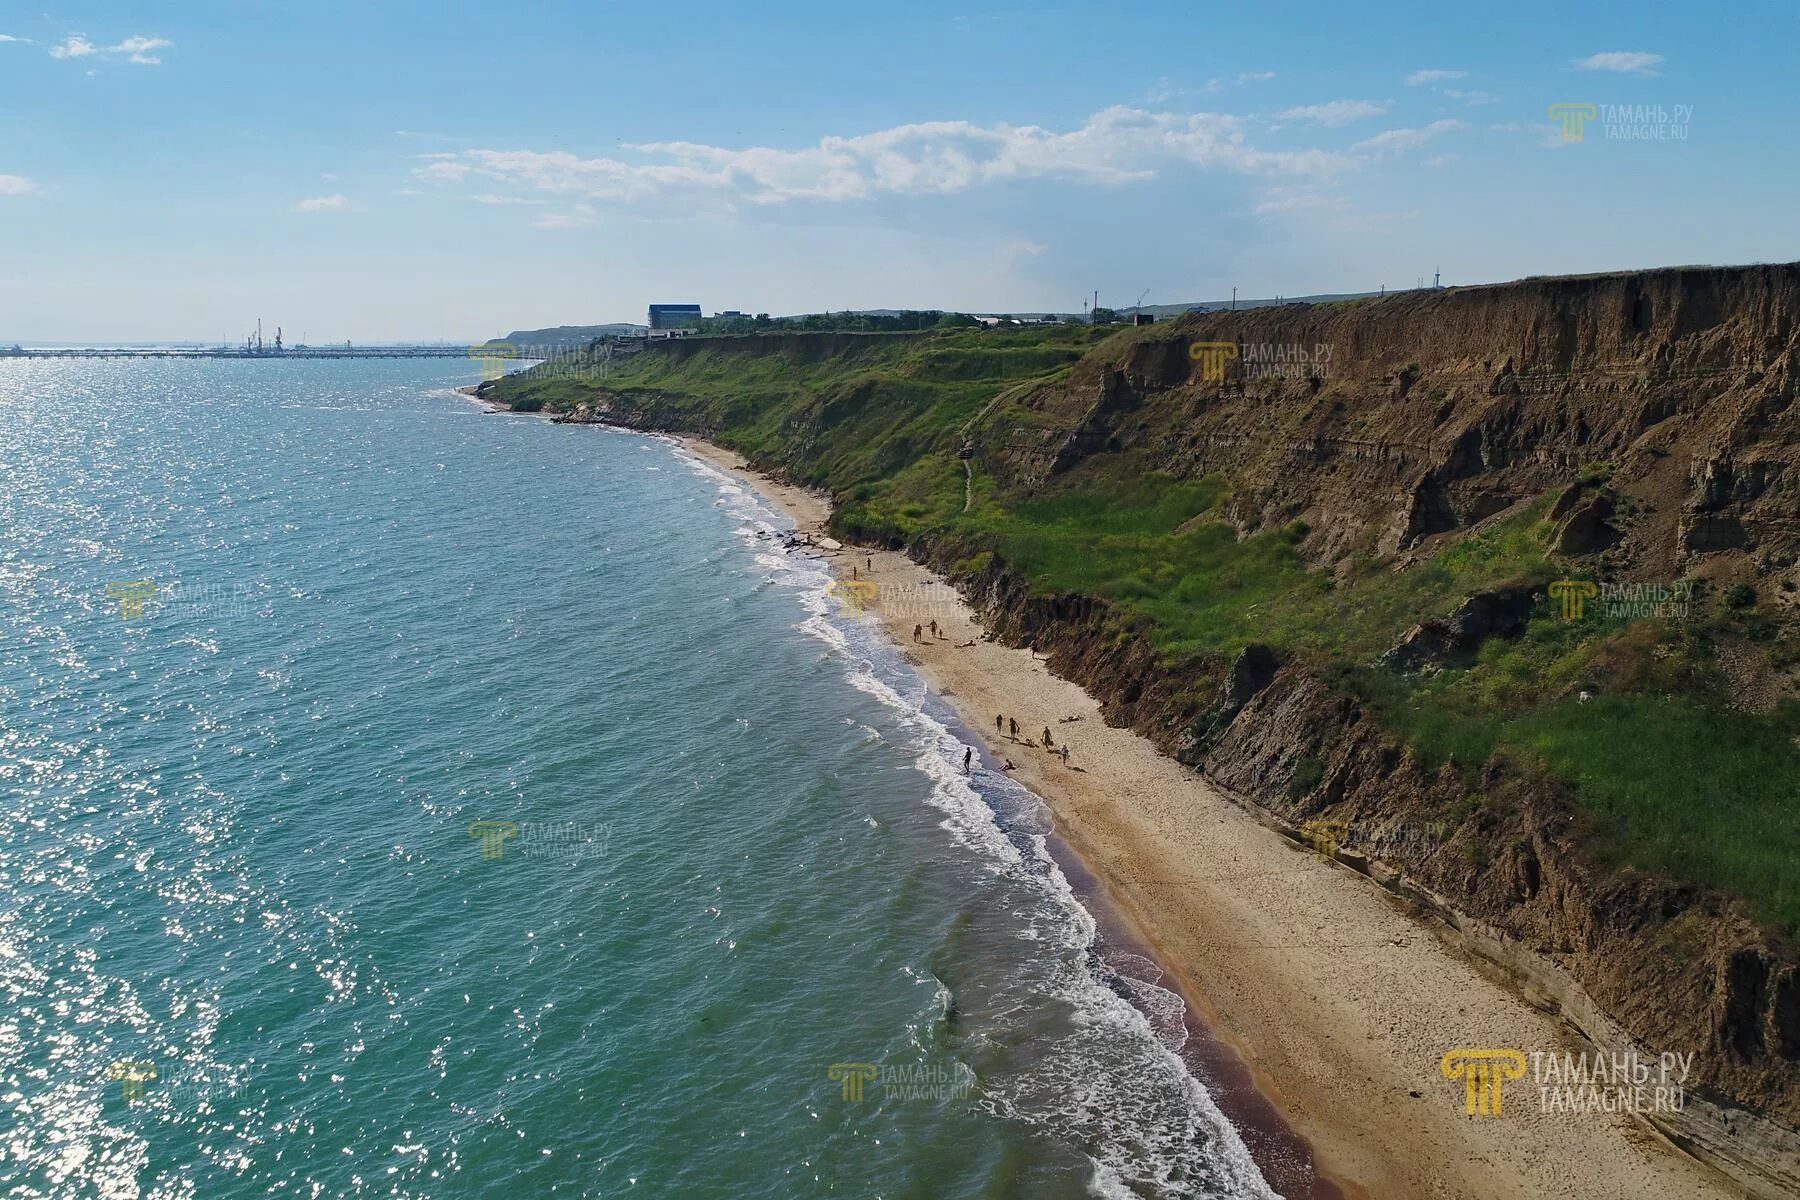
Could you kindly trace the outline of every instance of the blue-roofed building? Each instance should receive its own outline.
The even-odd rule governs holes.
[[[648,310],[648,325],[651,330],[697,327],[703,315],[699,304],[650,304]]]

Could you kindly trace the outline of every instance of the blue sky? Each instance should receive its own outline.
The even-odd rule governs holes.
[[[1157,302],[1403,287],[1441,267],[1448,283],[1698,262],[1800,259],[1800,158],[1793,153],[1800,6],[1790,3],[1413,5],[1136,3],[1008,4],[392,3],[113,0],[47,9],[0,2],[0,341],[241,337],[258,317],[314,340],[483,337],[536,325],[640,319],[651,300],[780,313],[850,307],[943,307],[982,311],[1073,310],[1097,287],[1103,303]],[[1576,141],[1547,112],[1562,103],[1595,106]]]

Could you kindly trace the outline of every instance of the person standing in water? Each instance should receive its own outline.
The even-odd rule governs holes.
[[[963,764],[965,774],[972,774],[972,748],[965,747],[965,752]]]

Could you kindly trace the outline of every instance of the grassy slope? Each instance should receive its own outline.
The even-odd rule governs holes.
[[[1454,762],[1474,784],[1478,768],[1496,752],[1569,781],[1587,813],[1593,852],[1647,870],[1721,888],[1787,931],[1800,930],[1800,811],[1791,803],[1800,708],[1760,717],[1728,709],[1712,655],[1718,636],[1741,631],[1747,619],[1717,598],[1698,597],[1685,620],[1620,622],[1593,608],[1584,620],[1565,623],[1546,610],[1518,640],[1490,640],[1472,660],[1427,677],[1402,675],[1371,665],[1416,620],[1448,611],[1473,590],[1550,580],[1564,572],[1548,558],[1547,500],[1454,542],[1432,558],[1402,571],[1372,560],[1338,581],[1308,567],[1295,550],[1298,528],[1243,538],[1215,515],[1232,484],[1219,478],[1178,480],[1155,474],[1123,453],[1096,455],[1031,496],[1010,495],[976,465],[971,510],[964,512],[964,470],[955,453],[969,430],[999,417],[1016,429],[1043,419],[1016,403],[1036,385],[1060,379],[1105,331],[1064,326],[1007,333],[960,331],[917,337],[867,337],[835,356],[693,352],[677,365],[656,354],[612,365],[607,387],[629,400],[673,403],[703,416],[721,442],[838,495],[838,524],[845,536],[903,544],[928,533],[975,556],[996,553],[1043,592],[1100,596],[1203,695],[1222,666],[1251,640],[1312,661],[1364,699],[1383,722],[1428,763]],[[593,397],[589,383],[524,377],[504,385],[502,396],[534,407],[567,408]],[[1569,694],[1590,681],[1605,695],[1584,705]]]

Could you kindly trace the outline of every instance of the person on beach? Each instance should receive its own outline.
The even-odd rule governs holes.
[[[1016,769],[1016,764],[1014,764],[1010,758],[1004,759],[1003,771],[1009,772]]]
[[[930,623],[929,626],[932,637],[935,639],[939,636],[939,628],[937,623],[934,618]]]
[[[1016,741],[1018,737],[1018,727],[1016,719],[1009,719],[1010,735],[1011,739]]]
[[[1042,742],[1046,749],[1054,746],[1053,737],[1047,725],[1042,732]]]
[[[915,624],[915,628],[913,632],[913,639],[915,643],[921,643],[923,640],[923,628],[920,624]]]
[[[868,556],[866,559],[866,568],[871,575],[873,573],[872,560],[872,556]]]
[[[855,581],[858,579],[858,571],[854,564],[852,566],[852,580]]]
[[[996,729],[997,735],[1002,733],[1004,729],[1003,714],[996,714]]]
[[[1065,767],[1068,765],[1070,753],[1068,744],[1065,742],[1060,747],[1058,752],[1062,762]]]
[[[965,752],[963,764],[965,774],[972,774],[972,748],[965,747]]]

